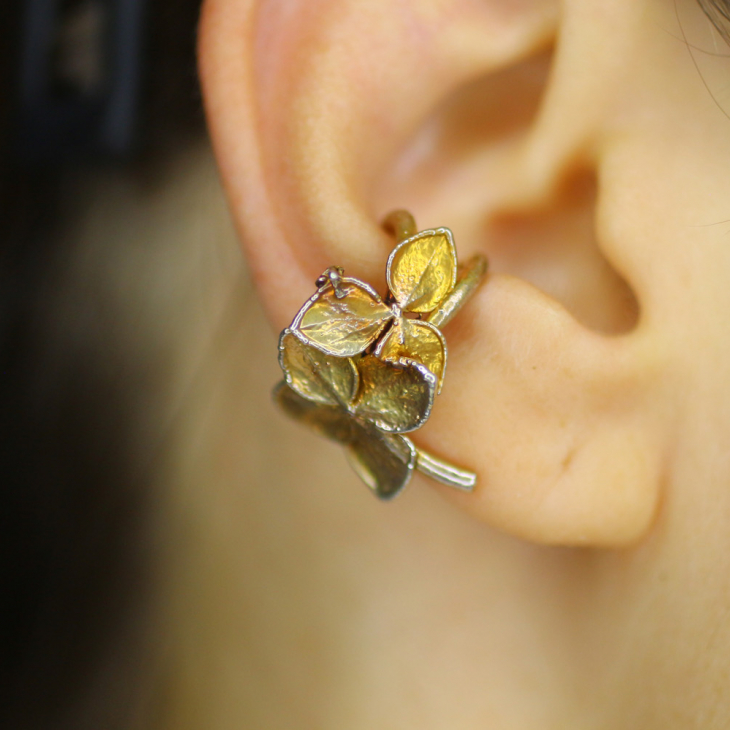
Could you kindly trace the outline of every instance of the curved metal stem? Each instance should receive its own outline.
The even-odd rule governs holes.
[[[394,210],[387,215],[382,222],[382,226],[385,231],[393,235],[398,243],[414,235],[418,232],[415,220],[411,213],[405,210]]]
[[[463,491],[470,492],[474,489],[477,479],[476,474],[451,464],[428,453],[415,446],[417,454],[415,468],[423,474],[446,485]]]
[[[475,292],[482,280],[488,268],[488,260],[482,255],[476,255],[464,266],[464,273],[451,292],[436,310],[431,313],[425,320],[438,327],[443,327],[453,318]]]

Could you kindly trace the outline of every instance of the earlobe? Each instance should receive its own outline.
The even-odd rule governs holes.
[[[461,89],[545,53],[559,22],[552,0],[534,0],[516,8],[501,2],[360,3],[329,0],[291,5],[208,0],[201,25],[201,70],[211,132],[232,208],[260,291],[277,328],[284,328],[311,291],[315,276],[332,264],[383,289],[385,261],[393,243],[378,224],[385,209],[411,203],[423,227],[453,227],[461,259],[479,250],[492,259],[495,272],[455,325],[444,331],[449,344],[449,380],[420,439],[432,452],[477,471],[480,481],[474,494],[453,496],[462,507],[483,521],[532,541],[567,545],[622,545],[637,540],[648,529],[658,502],[667,425],[656,413],[660,365],[652,333],[622,325],[620,337],[591,329],[559,294],[530,285],[527,271],[545,250],[546,236],[571,240],[571,260],[560,247],[550,263],[563,291],[572,291],[594,269],[601,286],[588,289],[597,311],[626,295],[623,280],[603,258],[601,241],[553,212],[565,203],[563,182],[574,171],[557,167],[541,179],[542,193],[515,205],[515,194],[535,170],[526,152],[550,141],[535,141],[536,117],[514,114],[504,121],[497,136],[444,150],[438,130],[453,138],[444,101]],[[521,268],[514,266],[514,239],[499,239],[485,222],[507,217],[535,220]],[[433,159],[438,159],[438,174],[424,178]],[[523,89],[505,86],[506,97]],[[478,180],[488,180],[482,195]]]

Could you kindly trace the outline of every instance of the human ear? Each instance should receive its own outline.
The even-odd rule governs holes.
[[[647,113],[645,89],[635,83],[628,102],[617,104],[618,90],[646,42],[648,2],[617,0],[611,4],[566,0],[560,7],[552,0],[429,0],[394,3],[390,0],[315,0],[301,3],[246,0],[207,0],[201,27],[201,72],[211,133],[229,200],[258,288],[277,329],[285,326],[312,291],[315,278],[330,264],[382,288],[385,261],[393,243],[378,225],[389,208],[411,207],[421,227],[448,226],[454,231],[461,260],[479,250],[492,261],[492,272],[479,293],[445,332],[450,347],[448,376],[431,418],[414,439],[430,451],[478,472],[475,493],[450,495],[461,507],[489,524],[526,539],[549,544],[619,546],[635,542],[649,530],[657,508],[673,426],[662,313],[647,268],[645,232],[635,221],[633,201],[620,186],[624,148],[617,121],[621,113]]]

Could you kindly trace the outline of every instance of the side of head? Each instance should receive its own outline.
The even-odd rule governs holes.
[[[408,2],[342,0],[284,3],[261,0],[207,0],[201,30],[201,69],[211,132],[229,201],[262,299],[276,329],[284,328],[307,296],[317,275],[330,264],[379,286],[392,243],[378,225],[383,214],[397,206],[412,209],[420,227],[451,227],[462,259],[481,251],[492,263],[487,283],[445,334],[450,345],[449,378],[429,423],[417,437],[418,443],[478,472],[479,486],[473,495],[448,495],[461,510],[485,525],[534,544],[623,550],[599,552],[593,580],[635,595],[637,616],[654,600],[665,607],[667,626],[680,615],[693,617],[687,636],[701,635],[727,586],[730,500],[730,336],[730,241],[728,237],[730,122],[714,98],[730,78],[730,61],[696,49],[711,49],[715,33],[695,1],[639,0],[520,0],[427,0]],[[698,586],[697,565],[711,572],[705,602],[680,610],[679,585]],[[649,657],[666,656],[654,646],[635,666],[651,667]],[[649,583],[658,574],[671,575],[669,586]],[[596,615],[613,609],[591,602]]]

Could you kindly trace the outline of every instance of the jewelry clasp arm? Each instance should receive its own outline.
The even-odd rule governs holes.
[[[386,232],[394,236],[397,242],[399,243],[413,236],[418,232],[415,220],[412,214],[405,210],[393,210],[382,220],[382,226]]]
[[[473,491],[477,481],[477,474],[461,468],[434,456],[414,445],[416,450],[417,457],[415,467],[421,473],[450,487],[467,492]]]
[[[442,327],[453,318],[475,292],[482,280],[488,268],[488,260],[482,255],[478,254],[471,258],[465,266],[464,273],[451,292],[444,300],[437,309],[432,312],[427,318],[428,322],[438,327]]]

